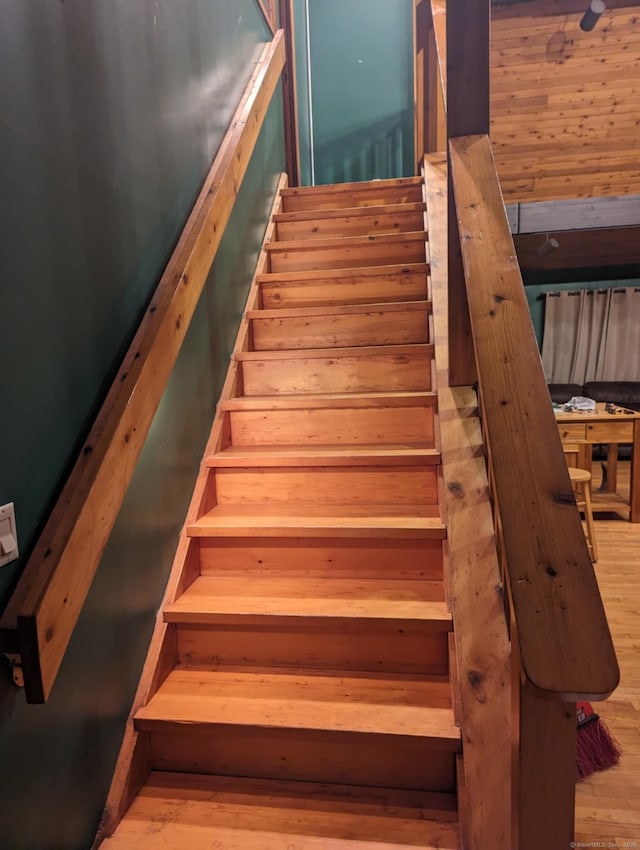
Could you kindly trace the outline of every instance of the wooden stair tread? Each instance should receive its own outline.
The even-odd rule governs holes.
[[[257,467],[276,466],[280,467],[293,466],[319,466],[323,467],[340,466],[376,466],[391,465],[395,466],[432,465],[440,463],[440,452],[433,448],[415,447],[355,446],[351,447],[319,446],[260,446],[249,446],[229,447],[220,452],[206,457],[206,464],[210,467],[231,467],[246,466]]]
[[[233,577],[208,575],[198,577],[174,603],[163,608],[166,622],[218,622],[221,614],[270,616],[417,620],[433,622],[434,627],[447,631],[451,629],[451,616],[444,601],[444,593],[441,582],[391,579],[385,580],[312,578],[272,576]]]
[[[280,253],[302,253],[333,250],[354,247],[368,247],[375,244],[392,245],[404,242],[411,242],[428,243],[428,231],[421,230],[396,233],[371,234],[362,236],[337,236],[321,237],[310,239],[299,239],[283,241],[273,241],[265,245],[265,249],[269,254]]]
[[[213,776],[198,774],[152,772],[113,836],[102,844],[102,850],[212,850],[319,850],[457,850],[459,843],[455,800],[452,794],[312,783]]]
[[[404,263],[385,266],[366,266],[347,269],[342,268],[321,270],[281,272],[275,273],[271,272],[258,275],[256,279],[259,285],[274,285],[283,286],[315,281],[371,278],[382,277],[386,278],[396,276],[400,277],[413,274],[425,275],[429,274],[429,263]]]
[[[352,190],[370,189],[375,192],[380,189],[410,186],[422,186],[422,177],[416,176],[409,177],[378,179],[363,181],[354,181],[346,183],[322,184],[312,186],[294,187],[287,187],[282,189],[280,194],[284,197],[309,196],[315,194],[325,194],[329,193],[344,194]]]
[[[429,356],[433,356],[434,345],[430,343],[411,343],[413,344],[366,346],[323,349],[286,349],[275,351],[240,351],[233,354],[234,359],[241,362],[248,361],[275,360],[319,359],[330,360],[343,357],[369,358],[373,356],[391,356],[395,358],[423,353]]]
[[[440,749],[455,752],[460,750],[460,733],[454,722],[447,678],[400,674],[345,673],[324,671],[313,673],[305,670],[228,668],[207,669],[179,666],[172,670],[147,705],[138,710],[135,716],[135,728],[149,730],[158,724],[234,725],[421,737],[433,740]]]
[[[326,408],[373,408],[390,406],[397,407],[409,407],[420,406],[431,407],[437,405],[437,394],[430,391],[400,391],[396,392],[337,393],[291,394],[284,397],[277,395],[253,396],[249,397],[243,396],[233,398],[220,403],[220,409],[225,411]]]
[[[305,216],[304,211],[284,213],[281,216],[300,216],[299,218],[283,219],[277,221],[275,239],[279,241],[313,240],[329,238],[335,236],[362,236],[412,232],[427,230],[425,222],[426,210],[422,203],[402,203],[399,198],[398,203],[379,206],[360,206],[308,211]],[[331,216],[323,216],[323,212],[337,213]]]
[[[439,519],[439,508],[432,504],[422,504],[410,505],[406,504],[354,503],[331,503],[319,504],[298,501],[294,504],[279,502],[275,504],[245,502],[234,504],[218,504],[200,519],[213,515],[230,519],[236,514],[240,520],[255,514],[271,518],[280,517],[285,523],[287,519],[305,518],[334,521],[338,524],[371,519],[379,526],[382,519],[417,521]]]
[[[327,536],[358,536],[428,538],[442,539],[447,535],[436,505],[323,505],[278,503],[274,504],[230,504],[216,505],[196,521],[188,524],[187,533],[191,536],[304,536],[308,537]]]
[[[249,320],[280,320],[290,318],[306,318],[353,315],[368,315],[374,313],[413,312],[429,312],[431,307],[431,301],[422,299],[413,301],[395,302],[384,302],[377,304],[365,304],[330,306],[266,309],[262,309],[247,311],[246,315]]]
[[[273,218],[276,223],[300,222],[318,220],[329,220],[337,218],[346,218],[350,217],[357,218],[375,215],[392,216],[399,213],[424,212],[426,208],[425,202],[406,202],[394,204],[383,204],[375,206],[359,207],[344,207],[336,209],[322,210],[305,210],[293,212],[276,213]]]

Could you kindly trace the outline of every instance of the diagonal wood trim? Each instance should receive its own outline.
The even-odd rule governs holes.
[[[258,6],[269,29],[274,36],[276,31],[275,10],[272,0],[256,0]]]
[[[446,7],[445,0],[431,0],[431,8],[432,24],[434,33],[439,77],[443,100],[446,108],[447,98],[447,50],[446,27]]]
[[[493,460],[493,473],[502,522],[506,561],[509,569],[523,674],[540,697],[569,701],[605,699],[618,685],[619,671],[604,609],[574,500],[555,419],[549,398],[488,136],[474,135],[450,140],[451,165],[466,282],[485,423]]]
[[[150,426],[182,344],[226,226],[284,64],[284,34],[279,30],[272,42],[265,46],[198,198],[114,382],[4,614],[0,626],[7,639],[2,646],[14,645],[16,629],[28,702],[46,701],[117,515]]]
[[[286,49],[286,63],[282,78],[285,131],[285,146],[287,170],[291,187],[300,185],[300,177],[301,167],[299,137],[299,124],[296,63],[295,37],[294,0],[278,0],[280,27],[285,31]]]

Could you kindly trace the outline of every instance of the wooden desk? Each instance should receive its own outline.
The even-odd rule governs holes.
[[[626,414],[607,414],[604,403],[598,403],[596,411],[592,413],[554,411],[563,443],[582,441],[592,444],[599,443],[616,446],[612,453],[610,450],[609,485],[612,491],[605,500],[601,497],[594,501],[594,510],[618,510],[622,507],[629,507],[629,518],[631,522],[640,522],[640,413]],[[617,444],[630,443],[632,447],[630,485],[630,504],[616,493],[616,479],[615,470],[617,458]],[[616,461],[612,460],[615,453]]]

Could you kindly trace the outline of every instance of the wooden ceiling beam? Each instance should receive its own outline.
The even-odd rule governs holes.
[[[640,273],[640,225],[607,229],[591,229],[553,232],[548,235],[558,241],[559,247],[546,256],[540,256],[537,251],[545,241],[547,235],[542,233],[513,235],[514,241],[519,262],[523,271],[535,271],[612,266],[630,266],[637,265]]]
[[[507,18],[551,16],[583,13],[588,6],[589,0],[492,0],[493,18]],[[637,0],[607,0],[607,9],[620,9],[632,7],[637,5]]]

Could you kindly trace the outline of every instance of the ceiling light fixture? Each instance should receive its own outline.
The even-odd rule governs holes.
[[[537,255],[540,257],[546,257],[561,246],[556,238],[550,238],[547,233],[545,241],[537,250]]]
[[[604,0],[592,0],[589,7],[584,14],[580,22],[580,27],[583,31],[588,32],[592,31],[606,7]]]

